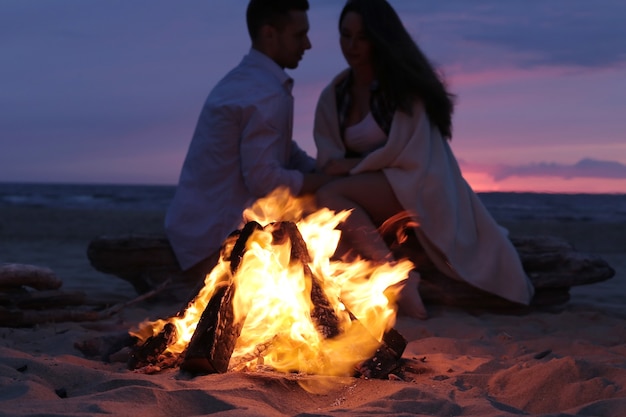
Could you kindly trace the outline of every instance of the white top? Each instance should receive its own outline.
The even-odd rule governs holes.
[[[227,236],[241,226],[243,210],[256,199],[267,194],[279,186],[287,186],[295,195],[301,190],[304,172],[312,172],[316,162],[292,140],[293,113],[292,80],[273,60],[252,48],[238,66],[229,72],[212,90],[203,107],[181,171],[178,187],[165,219],[165,230],[182,269],[186,270],[218,250]]]
[[[384,145],[387,139],[387,136],[377,123],[370,111],[365,118],[356,124],[345,128],[344,135],[344,139],[346,147],[349,150],[363,155],[367,154]]]

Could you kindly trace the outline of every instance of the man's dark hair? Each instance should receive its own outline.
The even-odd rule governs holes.
[[[307,12],[309,8],[308,0],[250,0],[247,9],[246,16],[247,26],[250,37],[253,41],[257,38],[261,27],[266,24],[274,27],[280,31],[289,21],[289,12],[294,10]]]

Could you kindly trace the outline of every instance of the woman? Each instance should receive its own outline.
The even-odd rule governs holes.
[[[318,168],[329,174],[345,176],[321,188],[317,194],[319,204],[335,210],[352,209],[352,213],[343,227],[343,233],[348,243],[362,256],[375,261],[393,261],[393,255],[377,229],[387,220],[408,212],[416,222],[415,232],[428,257],[445,274],[517,303],[529,304],[535,290],[524,272],[516,250],[464,179],[448,143],[452,135],[453,98],[427,59],[408,33],[394,9],[384,0],[348,0],[340,14],[339,25],[341,50],[349,67],[334,78],[321,94],[316,111],[314,134],[318,153],[317,160]],[[404,284],[398,303],[401,313],[418,318],[426,318],[427,314],[418,292],[419,274],[413,270]]]

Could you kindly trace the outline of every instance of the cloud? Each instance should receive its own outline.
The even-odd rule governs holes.
[[[570,2],[566,5],[559,1],[523,3],[525,8],[537,10],[522,10],[494,20],[479,29],[474,27],[467,32],[466,39],[480,41],[503,46],[526,55],[522,58],[528,66],[556,65],[590,67],[600,67],[622,63],[626,60],[623,41],[626,37],[626,25],[616,23],[626,12],[626,5],[622,2],[604,2],[603,7],[587,2]],[[513,6],[510,11],[514,12]]]
[[[626,37],[626,25],[622,24],[626,9],[626,3],[621,0],[605,0],[598,2],[562,0],[516,1],[485,0],[477,4],[463,0],[453,0],[441,5],[437,2],[417,2],[404,6],[418,17],[425,36],[434,31],[441,37],[453,36],[447,46],[435,41],[448,50],[453,50],[458,62],[474,62],[477,47],[496,47],[506,54],[515,54],[520,65],[528,67],[547,66],[570,66],[592,68],[624,64],[626,60],[626,52],[623,41]],[[494,61],[486,61],[481,65],[495,65]],[[404,4],[398,0],[398,5]]]
[[[495,181],[501,181],[510,177],[558,177],[566,179],[579,178],[626,179],[626,165],[618,162],[597,160],[589,158],[585,158],[576,163],[571,165],[555,163],[536,163],[518,166],[509,166],[501,165],[488,168],[489,173]]]

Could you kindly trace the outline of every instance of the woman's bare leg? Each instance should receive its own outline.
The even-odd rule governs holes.
[[[360,255],[375,262],[393,261],[393,255],[377,229],[384,221],[401,212],[403,208],[397,199],[390,185],[382,172],[369,172],[345,177],[336,180],[319,189],[316,194],[319,205],[336,211],[347,210],[352,210],[351,214],[341,227],[343,235]],[[402,282],[403,287],[399,294],[398,305],[403,314],[418,318],[426,318],[426,311],[418,292],[419,274],[415,271],[411,271],[408,280]]]
[[[341,228],[344,236],[354,247],[362,257],[378,262],[393,258],[391,252],[378,232],[377,227],[387,219],[403,209],[381,171],[373,173],[367,173],[341,178],[330,183],[318,190],[317,195],[318,204],[336,211],[345,210],[352,210],[351,214]]]

